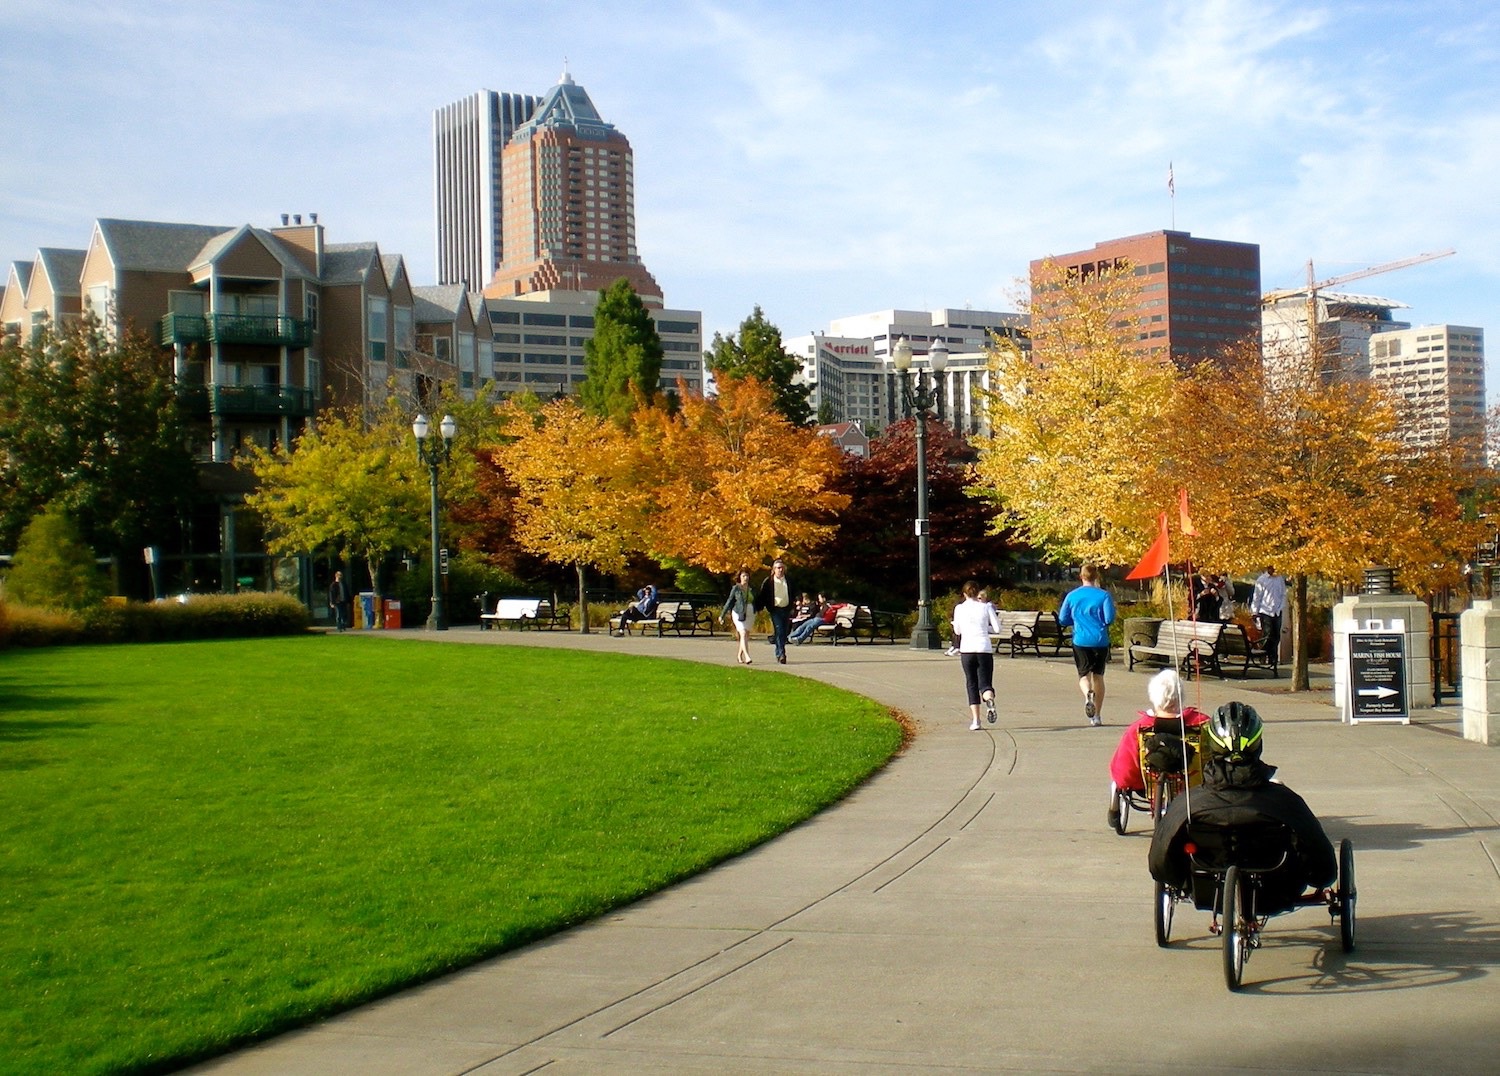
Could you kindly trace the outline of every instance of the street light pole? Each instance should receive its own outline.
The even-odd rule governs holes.
[[[934,405],[938,397],[939,387],[935,375],[930,385],[922,370],[917,371],[914,387],[908,375],[912,365],[912,350],[907,337],[900,337],[892,350],[892,361],[899,374],[906,408],[916,414],[917,515],[915,527],[918,544],[919,597],[917,621],[908,646],[915,650],[941,650],[944,645],[931,619],[930,562],[926,452],[926,427],[927,413]],[[946,367],[948,352],[945,344],[940,340],[930,344],[928,355],[930,367],[934,375],[942,373]]]
[[[430,473],[431,505],[431,569],[432,583],[431,610],[426,625],[428,631],[446,631],[448,627],[440,583],[439,466],[448,462],[451,456],[451,446],[457,431],[457,424],[452,415],[446,415],[440,424],[441,444],[428,444],[429,422],[425,415],[418,413],[411,427],[416,439],[419,461],[427,465]]]

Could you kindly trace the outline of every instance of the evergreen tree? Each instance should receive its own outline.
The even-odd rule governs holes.
[[[657,394],[664,350],[658,333],[644,305],[627,280],[622,278],[601,293],[595,312],[594,336],[585,345],[586,380],[580,385],[578,400],[588,413],[623,424],[637,405],[637,398],[653,399]]]
[[[12,569],[6,579],[6,590],[10,597],[24,604],[47,608],[82,610],[98,603],[106,592],[105,582],[98,568],[94,553],[83,540],[75,522],[63,507],[53,503],[26,525],[20,537]]]
[[[813,417],[809,402],[812,386],[795,383],[801,368],[799,360],[785,351],[780,330],[765,318],[758,304],[750,316],[741,323],[739,335],[726,338],[716,332],[709,350],[705,352],[706,365],[718,384],[730,380],[753,378],[772,386],[773,407],[797,427],[809,425]]]

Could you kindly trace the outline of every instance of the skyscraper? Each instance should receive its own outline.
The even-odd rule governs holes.
[[[484,294],[497,299],[550,290],[598,291],[625,277],[647,306],[662,307],[662,290],[638,257],[635,240],[633,155],[627,138],[600,116],[585,90],[566,73],[500,150],[500,260]]]
[[[1135,320],[1138,345],[1142,350],[1161,351],[1183,366],[1221,353],[1227,346],[1247,340],[1258,341],[1261,328],[1259,245],[1194,237],[1190,233],[1165,230],[1097,243],[1093,249],[1056,256],[1050,259],[1070,273],[1086,276],[1129,262],[1142,286]],[[1037,260],[1030,265],[1034,282],[1044,260]],[[1033,304],[1045,298],[1033,295]]]
[[[440,284],[466,283],[475,291],[489,282],[502,255],[501,152],[518,127],[530,118],[541,99],[537,96],[484,90],[434,111],[433,128],[437,273]]]

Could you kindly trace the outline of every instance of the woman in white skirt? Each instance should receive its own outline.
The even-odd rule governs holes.
[[[750,585],[750,572],[743,568],[736,576],[727,600],[721,612],[721,624],[727,617],[732,618],[738,639],[737,662],[748,665],[752,663],[748,647],[749,636],[754,618],[753,591]]]

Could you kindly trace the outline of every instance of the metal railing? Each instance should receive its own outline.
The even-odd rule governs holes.
[[[306,348],[312,341],[312,324],[310,320],[297,318],[284,314],[259,315],[245,314],[225,314],[193,315],[172,313],[164,315],[160,323],[160,343],[168,344],[208,342]]]
[[[191,414],[209,414],[252,416],[310,416],[316,409],[316,392],[311,389],[270,385],[177,385],[178,405]]]

